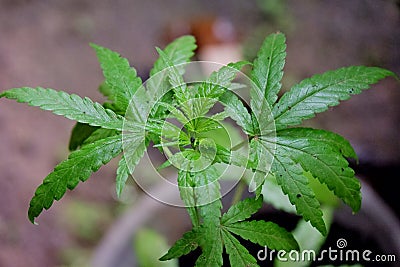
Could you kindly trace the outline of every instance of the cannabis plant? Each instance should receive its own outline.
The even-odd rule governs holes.
[[[72,132],[69,158],[56,166],[37,189],[30,203],[28,217],[32,223],[44,209],[49,209],[54,200],[60,200],[68,189],[72,190],[110,160],[122,154],[116,173],[116,192],[120,195],[127,180],[149,147],[156,147],[167,159],[159,168],[174,168],[177,174],[176,183],[183,203],[194,227],[180,238],[160,260],[178,258],[200,247],[202,252],[195,266],[222,266],[224,251],[228,253],[231,266],[257,266],[257,261],[240,242],[238,237],[275,250],[298,250],[298,244],[290,232],[272,222],[250,219],[263,205],[262,187],[267,177],[275,179],[298,213],[323,235],[327,234],[320,205],[309,182],[310,175],[323,184],[355,212],[360,209],[361,201],[360,184],[349,164],[348,159],[357,157],[349,142],[337,134],[327,131],[299,126],[302,122],[368,88],[373,84],[388,76],[396,76],[391,72],[382,68],[361,66],[346,67],[313,76],[293,86],[289,91],[281,93],[281,83],[286,54],[285,36],[280,32],[266,37],[253,63],[244,61],[229,64],[214,71],[205,79],[188,82],[185,72],[196,48],[195,39],[191,36],[184,36],[175,40],[163,50],[157,48],[159,56],[151,71],[149,80],[144,83],[127,61],[117,53],[95,44],[90,44],[97,54],[105,79],[99,90],[109,99],[106,103],[100,104],[76,95],[50,89],[25,87],[12,89],[2,92],[0,96],[39,107],[78,122]],[[239,197],[230,207],[222,208],[220,180],[221,166],[237,165],[246,171],[236,174],[236,179],[245,181],[253,194],[247,198]],[[223,128],[227,122],[233,123],[244,133],[242,143],[227,145],[217,140],[216,130]],[[237,94],[239,88],[247,88],[250,92],[249,104]],[[244,84],[237,78],[244,67],[250,81]]]

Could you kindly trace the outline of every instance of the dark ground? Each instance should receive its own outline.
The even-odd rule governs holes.
[[[343,66],[364,64],[385,67],[400,75],[400,12],[394,1],[375,0],[299,1],[290,0],[282,16],[275,17],[279,10],[266,14],[252,1],[186,1],[182,0],[158,1],[58,1],[0,0],[0,90],[23,86],[42,86],[90,97],[98,102],[104,100],[96,89],[102,78],[96,58],[88,43],[93,42],[121,52],[144,78],[156,57],[155,46],[164,47],[167,38],[183,25],[209,16],[220,16],[231,22],[237,34],[237,39],[241,42],[250,39],[259,42],[258,33],[262,32],[261,37],[278,30],[285,32],[288,38],[287,77],[284,84],[288,86],[310,75]],[[1,99],[0,107],[0,266],[8,267],[31,266],[64,266],[73,263],[77,266],[83,266],[101,233],[118,213],[117,202],[113,196],[114,164],[101,170],[74,192],[68,192],[64,199],[42,214],[38,220],[39,226],[31,225],[27,218],[28,203],[35,189],[56,164],[67,156],[67,144],[72,122],[47,112],[11,101]],[[399,208],[398,196],[393,184],[399,178],[400,150],[399,132],[400,128],[400,86],[392,79],[387,79],[370,90],[317,117],[312,125],[338,132],[350,140],[360,157],[361,165],[356,170],[368,179],[395,209]],[[82,203],[89,210],[100,211],[92,215],[89,234],[79,232],[80,223],[90,220],[84,216],[80,220],[74,208],[73,203]]]

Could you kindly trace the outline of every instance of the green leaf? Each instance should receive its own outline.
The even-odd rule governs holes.
[[[262,194],[265,202],[269,204],[270,204],[277,209],[290,213],[296,213],[296,209],[294,205],[291,204],[287,196],[282,192],[282,188],[278,184],[276,180],[275,176],[270,173],[266,178],[262,188],[261,194]]]
[[[130,174],[130,172],[125,160],[124,156],[123,155],[119,162],[116,174],[116,191],[118,199],[121,196],[123,189]]]
[[[72,152],[68,158],[55,167],[54,171],[48,175],[37,189],[34,196],[31,201],[28,213],[28,217],[33,224],[35,218],[40,214],[43,208],[48,209],[50,208],[54,200],[60,200],[66,191],[67,188],[71,190],[75,188],[79,181],[85,182],[92,173],[96,171],[102,166],[118,155],[122,150],[121,136],[120,135],[101,140],[83,147],[79,150]]]
[[[108,88],[108,98],[115,103],[114,104],[117,110],[124,112],[127,108],[136,91],[142,84],[140,77],[138,77],[135,69],[130,66],[128,60],[122,57],[117,53],[105,48],[92,43],[91,46],[95,50],[103,71],[103,74],[105,78],[105,83]]]
[[[341,68],[318,75],[315,75],[310,78],[304,80],[293,87],[290,91],[285,93],[279,101],[273,106],[273,112],[275,119],[276,129],[282,129],[294,125],[300,124],[304,120],[314,117],[316,113],[325,111],[332,106],[338,105],[340,100],[347,100],[352,95],[360,93],[371,85],[388,76],[395,76],[395,74],[387,70],[375,67],[355,66]]]
[[[176,39],[168,45],[167,45],[163,51],[167,56],[170,60],[172,65],[176,65],[188,62],[193,55],[194,55],[194,51],[197,47],[195,43],[195,40],[193,36],[183,36]],[[162,71],[164,69],[169,67],[160,57],[154,64],[154,66],[150,72],[150,76],[152,76],[158,72]]]
[[[199,242],[201,231],[199,231],[199,228],[194,228],[190,231],[185,233],[182,238],[175,242],[175,243],[168,251],[165,255],[160,258],[160,261],[166,261],[174,258],[178,258],[182,256],[186,255],[197,248],[199,246]]]
[[[217,170],[214,166],[209,166],[204,170],[193,174],[193,178],[195,186],[194,191],[194,196],[199,207],[200,214],[202,217],[205,225],[212,224],[219,225],[220,223],[222,203],[221,202],[221,198],[220,185],[218,179],[220,175]]]
[[[169,59],[169,63],[165,62],[165,60],[161,57],[158,58],[155,63],[153,68],[150,72],[150,79],[146,82],[146,86],[152,90],[157,90],[167,92],[172,88],[169,82],[168,71],[162,71],[171,65],[174,66],[188,62],[193,55],[196,48],[195,40],[193,36],[183,36],[176,39],[168,45],[166,47],[163,51],[164,57]],[[165,108],[157,104],[154,107],[151,113],[151,117],[154,117],[160,114],[164,113]],[[180,74],[184,74],[182,68],[177,67]],[[162,98],[162,101],[166,100],[167,102],[169,95],[165,94],[166,99]]]
[[[237,76],[238,72],[246,65],[251,64],[246,61],[238,61],[240,62],[230,63],[226,66],[221,67],[219,70],[213,72],[210,76],[206,81],[202,83],[198,90],[198,96],[206,98],[217,98],[221,96],[225,92],[228,90],[232,82]]]
[[[264,41],[260,49],[254,62],[254,66],[251,75],[252,79],[255,83],[261,90],[263,93],[265,98],[270,105],[274,104],[278,97],[277,95],[281,88],[281,80],[283,76],[283,68],[285,63],[286,51],[285,36],[281,33],[276,33],[268,36]]]
[[[257,261],[248,251],[245,247],[240,244],[240,243],[234,236],[224,229],[223,229],[222,233],[222,237],[225,247],[226,251],[229,256],[230,264],[232,266],[243,266],[254,267],[258,266]]]
[[[254,131],[250,114],[246,108],[243,103],[235,93],[231,91],[226,91],[220,98],[220,102],[224,105],[225,109],[225,111],[243,130],[246,134],[254,135]]]
[[[222,255],[223,251],[223,244],[222,240],[221,231],[218,225],[207,224],[202,229],[202,235],[200,245],[202,249],[202,253],[196,262],[195,267],[203,267],[205,266],[210,267],[220,267],[223,263],[223,259]]]
[[[293,250],[298,250],[299,248],[297,243],[292,234],[276,224],[271,222],[259,221],[246,221],[242,222],[238,222],[224,227],[231,232],[240,236],[245,239],[262,246],[266,246],[271,249],[288,251]]]
[[[356,212],[361,208],[361,194],[360,190],[361,186],[359,180],[354,177],[354,171],[348,166],[348,162],[344,156],[351,157],[356,157],[355,153],[349,142],[339,135],[326,131],[307,128],[292,128],[278,131],[276,139],[277,148],[283,154],[290,158],[295,162],[300,163],[303,169],[312,173],[321,183],[325,183],[328,187],[332,191]]]
[[[124,118],[116,114],[111,110],[103,108],[101,104],[94,102],[86,97],[82,99],[78,96],[74,94],[68,94],[62,91],[56,91],[52,89],[46,89],[39,87],[36,88],[24,87],[7,90],[0,94],[0,97],[5,97],[11,99],[15,99],[19,102],[25,102],[32,106],[37,106],[42,109],[52,111],[54,114],[61,115],[69,119],[94,126],[98,126],[109,129],[122,130],[123,119]]]
[[[322,216],[323,215],[321,210],[319,201],[317,200],[313,191],[309,184],[308,178],[303,175],[304,171],[300,165],[292,160],[286,153],[278,149],[277,148],[274,161],[271,169],[275,176],[278,184],[281,186],[283,192],[287,194],[291,203],[296,206],[297,213],[302,216],[307,221],[308,221],[324,235],[326,235],[326,228]]]
[[[190,173],[182,170],[178,172],[178,184],[179,188],[180,196],[183,201],[185,205],[189,215],[192,223],[194,227],[198,227],[200,224],[199,213],[198,215],[196,204],[194,189],[194,184],[193,179]]]
[[[249,217],[255,213],[262,207],[263,201],[262,197],[257,197],[259,198],[247,198],[230,207],[228,211],[224,214],[223,215],[221,219],[221,224],[223,225],[227,225],[231,224],[248,219]]]
[[[80,122],[76,123],[72,130],[69,142],[69,151],[73,151],[79,148],[83,143],[92,133],[98,129],[98,127],[91,126],[87,124],[79,123]]]

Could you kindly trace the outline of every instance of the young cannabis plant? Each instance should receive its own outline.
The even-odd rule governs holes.
[[[257,261],[238,240],[237,236],[257,244],[277,250],[287,250],[298,249],[298,244],[291,234],[272,222],[248,220],[263,204],[261,189],[267,176],[273,176],[301,216],[325,236],[326,230],[320,205],[310,185],[306,174],[310,174],[327,187],[356,213],[361,207],[360,183],[349,166],[347,158],[358,158],[349,142],[335,133],[310,128],[296,127],[304,120],[311,118],[355,94],[359,94],[371,85],[388,76],[395,76],[391,71],[375,67],[353,66],[331,71],[303,80],[279,97],[286,53],[285,35],[276,32],[266,38],[254,62],[237,62],[222,67],[207,78],[188,82],[187,67],[196,47],[194,38],[190,36],[178,38],[163,50],[157,49],[160,56],[150,73],[150,78],[145,84],[137,75],[135,69],[130,67],[128,61],[109,49],[92,44],[100,62],[105,79],[99,90],[110,100],[102,105],[81,97],[50,89],[22,87],[2,92],[0,96],[39,107],[78,122],[72,132],[70,144],[71,154],[48,175],[37,189],[30,203],[28,217],[33,222],[43,209],[49,209],[54,201],[61,199],[67,188],[73,190],[80,181],[84,182],[92,173],[123,152],[118,165],[116,181],[116,194],[120,195],[127,179],[132,173],[149,146],[157,147],[168,158],[161,167],[173,166],[178,171],[177,184],[181,197],[193,224],[193,229],[182,236],[160,260],[167,260],[182,256],[199,247],[203,252],[196,262],[196,266],[220,266],[224,263],[222,255],[225,248],[232,266],[257,266]],[[245,169],[250,189],[255,192],[255,196],[237,202],[222,215],[220,179],[221,175],[221,165],[236,165]],[[217,141],[214,131],[223,128],[227,120],[233,121],[245,133],[243,142],[237,145],[224,145]],[[234,80],[245,65],[251,65],[250,85],[246,86]],[[236,93],[236,89],[244,87],[250,90],[250,104],[245,103]],[[222,111],[213,114],[217,105],[222,105]]]

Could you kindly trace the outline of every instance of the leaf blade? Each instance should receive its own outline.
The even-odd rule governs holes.
[[[38,187],[29,205],[28,216],[31,222],[34,223],[34,219],[41,213],[43,209],[49,209],[54,201],[62,198],[67,188],[71,190],[75,188],[79,181],[84,181],[88,179],[91,173],[96,171],[103,165],[119,154],[122,150],[121,136],[119,135],[103,139],[83,147],[79,150],[72,152],[68,158],[55,167],[54,171],[49,174],[44,180],[42,184]]]
[[[226,251],[229,256],[230,264],[232,266],[241,266],[254,267],[258,266],[257,261],[248,251],[245,247],[240,244],[240,243],[234,236],[224,229],[222,231],[222,237],[225,247]]]
[[[68,94],[62,91],[58,91],[51,89],[46,89],[39,87],[35,88],[25,87],[20,88],[16,88],[5,91],[0,94],[0,98],[5,97],[9,99],[14,99],[18,102],[28,103],[30,105],[39,107],[44,110],[48,110],[57,115],[61,115],[69,119],[93,126],[98,126],[109,129],[122,130],[123,119],[124,118],[116,114],[111,110],[103,108],[99,103],[94,102],[87,97],[82,98],[74,94]]]
[[[297,242],[292,235],[292,234],[283,228],[272,222],[260,221],[246,221],[242,222],[238,222],[234,224],[224,227],[229,231],[240,236],[245,239],[262,246],[266,246],[271,249],[280,250],[286,250],[286,251],[299,249]]]
[[[231,224],[248,219],[251,215],[255,213],[262,207],[263,201],[262,197],[254,198],[256,197],[252,198],[245,198],[247,199],[241,201],[230,207],[226,213],[222,216],[221,220],[221,224],[223,225],[227,225]]]
[[[136,91],[142,84],[141,78],[137,76],[136,70],[130,66],[128,60],[122,57],[116,52],[104,47],[91,43],[90,46],[95,50],[102,69],[106,84],[109,89],[109,99],[113,101],[117,109],[124,113],[127,108]]]
[[[386,77],[391,76],[395,76],[395,74],[387,70],[375,67],[354,66],[337,69],[313,76],[302,81],[293,87],[290,91],[285,93],[273,107],[272,111],[274,115],[277,130],[299,124],[304,120],[314,117],[316,113],[322,112],[333,106],[338,105],[339,101],[349,99],[351,95],[358,94],[367,89],[373,84]]]
[[[281,33],[276,33],[268,36],[264,41],[260,49],[254,62],[254,66],[252,70],[251,75],[252,79],[261,90],[263,94],[269,105],[272,105],[278,98],[277,94],[278,94],[281,88],[281,80],[283,76],[283,68],[285,63],[286,51],[285,36]]]

